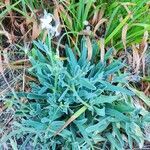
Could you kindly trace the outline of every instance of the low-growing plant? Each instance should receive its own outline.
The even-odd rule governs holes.
[[[85,40],[82,38],[81,49],[81,55],[79,59],[74,55],[73,50],[67,46],[65,47],[67,60],[60,60],[59,57],[52,53],[52,48],[49,40],[46,45],[39,41],[34,42],[35,46],[32,50],[29,57],[32,64],[32,66],[29,70],[30,74],[37,79],[37,82],[31,82],[31,91],[24,93],[18,93],[17,96],[26,98],[28,102],[18,102],[20,106],[15,114],[16,120],[13,124],[13,130],[10,134],[6,135],[1,139],[1,143],[14,144],[16,140],[18,149],[24,149],[30,145],[33,149],[52,149],[54,150],[59,149],[71,150],[106,149],[108,145],[112,149],[123,150],[128,146],[131,150],[136,142],[142,148],[145,139],[144,128],[147,123],[150,119],[146,110],[134,107],[134,93],[129,90],[128,74],[123,73],[122,68],[126,66],[118,58],[117,60],[112,57],[113,48],[107,51],[104,57],[104,61],[102,62],[94,60],[99,52],[98,48],[95,42],[92,43],[93,49],[92,57],[89,61],[87,58],[87,48]]]

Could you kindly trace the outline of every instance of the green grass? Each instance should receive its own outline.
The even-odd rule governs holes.
[[[77,32],[81,32],[84,28],[83,21],[87,20],[87,22],[91,20],[94,14],[94,13],[103,8],[105,8],[103,18],[108,18],[108,23],[107,21],[106,26],[105,43],[109,47],[112,39],[113,41],[113,45],[110,45],[112,46],[116,46],[117,49],[123,49],[123,46],[121,36],[122,29],[125,24],[128,24],[128,29],[126,37],[128,47],[132,45],[132,44],[136,44],[140,42],[142,38],[145,31],[150,31],[150,18],[148,14],[150,13],[149,7],[147,3],[149,1],[147,0],[142,1],[138,0],[132,1],[132,3],[129,2],[127,6],[131,13],[131,14],[125,10],[124,5],[126,4],[125,1],[119,2],[121,1],[115,1],[110,3],[106,1],[101,2],[99,1],[94,2],[92,1],[87,1],[87,4],[82,1],[76,2],[72,0],[70,4],[68,5],[62,2],[62,4],[65,9],[65,13],[61,12],[63,13],[60,14],[63,21],[66,26],[66,31]],[[64,14],[67,12],[68,16]],[[73,35],[77,37],[77,34]],[[119,20],[122,18],[122,21]],[[92,6],[95,5],[95,7]]]

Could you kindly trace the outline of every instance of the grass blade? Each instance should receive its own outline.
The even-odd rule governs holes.
[[[131,15],[132,14],[128,15],[122,20],[122,21],[114,30],[110,35],[106,38],[105,43],[106,44],[116,35],[125,24],[129,19]]]

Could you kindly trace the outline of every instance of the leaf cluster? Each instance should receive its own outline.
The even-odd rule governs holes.
[[[29,144],[36,149],[71,149],[75,150],[80,149],[96,149],[97,146],[100,149],[105,149],[109,145],[112,149],[123,150],[128,142],[130,149],[132,149],[134,142],[142,146],[145,140],[144,127],[150,119],[147,111],[135,107],[133,100],[134,93],[128,89],[129,85],[128,83],[127,74],[122,73],[122,68],[126,66],[119,60],[113,59],[112,56],[113,48],[109,49],[105,55],[104,62],[96,62],[95,57],[98,53],[97,43],[93,42],[93,54],[91,60],[87,60],[87,47],[84,37],[81,44],[81,55],[78,59],[74,54],[72,49],[66,46],[66,50],[67,60],[65,61],[60,60],[57,56],[52,53],[51,44],[44,44],[40,41],[34,41],[35,46],[32,50],[29,57],[32,64],[32,66],[29,71],[31,75],[37,78],[37,82],[31,82],[31,91],[27,93],[18,93],[18,97],[25,97],[29,100],[26,104],[22,103],[20,109],[16,111],[16,117],[18,121],[14,122],[14,131],[13,131],[2,139],[2,143],[8,141],[13,138],[22,139],[22,143],[20,148],[24,148]]]

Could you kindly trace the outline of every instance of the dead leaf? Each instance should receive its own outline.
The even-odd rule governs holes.
[[[97,23],[98,17],[98,11],[95,11],[94,14],[91,24],[93,25]]]
[[[99,21],[96,25],[93,32],[94,32],[94,35],[98,29],[99,29],[100,25],[107,21],[108,20],[104,18],[100,20]]]
[[[145,95],[148,95],[150,92],[150,84],[149,82],[145,90],[144,91]]]
[[[140,62],[142,59],[142,64],[143,74],[145,77],[145,54],[148,47],[148,35],[149,37],[148,31],[145,31],[142,42],[141,43],[139,46],[139,50],[142,51],[141,57],[140,58]]]
[[[57,24],[59,24],[58,31],[60,34],[61,32],[61,26],[60,17],[58,12],[58,8],[54,9],[54,17]]]
[[[21,23],[20,26],[20,30],[23,36],[26,32],[25,27],[24,28],[24,23]]]
[[[58,8],[55,8],[54,11],[54,17],[57,22],[60,22],[60,16],[59,18]]]
[[[126,52],[126,39],[128,27],[128,24],[127,24],[123,27],[122,32],[122,40],[124,47],[124,48]]]
[[[138,73],[138,72],[140,68],[140,59],[138,51],[138,48],[134,45],[132,45],[133,55],[133,63],[134,73]]]
[[[104,42],[105,44],[104,38],[100,38],[100,48],[101,54],[100,52],[101,56],[101,61],[103,64],[104,60],[105,50],[105,47]]]
[[[142,58],[142,66],[143,78],[145,75],[146,69],[145,58],[145,54]]]
[[[140,51],[145,51],[146,48],[147,50],[148,42],[148,35],[149,37],[148,31],[145,31],[144,34],[142,41],[139,47]]]
[[[105,11],[105,7],[102,7],[98,14],[98,20],[101,20],[103,17]]]
[[[86,38],[86,42],[88,51],[88,60],[91,60],[92,56],[92,44],[90,39],[88,35]]]
[[[31,36],[32,40],[36,39],[39,35],[41,31],[39,26],[38,25],[37,21],[35,21],[33,22],[32,31],[32,38]]]

